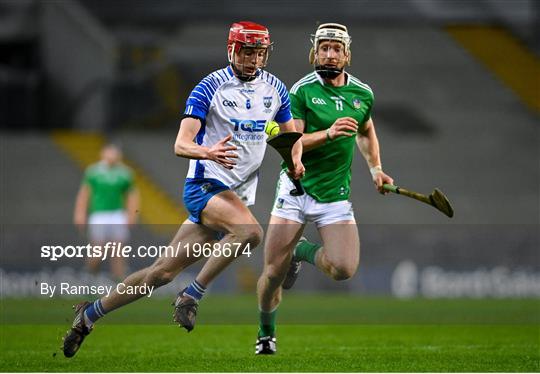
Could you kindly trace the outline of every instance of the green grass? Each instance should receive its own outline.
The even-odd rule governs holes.
[[[210,295],[201,305],[201,317],[195,330],[189,334],[170,323],[172,311],[166,300],[155,299],[137,302],[106,317],[86,340],[80,352],[72,359],[64,358],[60,349],[61,339],[70,322],[69,300],[1,300],[0,311],[2,325],[0,329],[0,371],[118,372],[213,371],[299,372],[314,371],[343,372],[357,371],[438,372],[540,372],[540,349],[539,300],[413,300],[403,301],[386,298],[371,298],[287,295],[278,317],[278,355],[270,357],[254,357],[254,343],[257,326],[253,296],[218,297]],[[46,315],[40,323],[36,322],[36,315]]]

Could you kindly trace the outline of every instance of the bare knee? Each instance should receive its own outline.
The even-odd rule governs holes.
[[[346,267],[336,267],[332,268],[332,272],[331,272],[333,280],[340,281],[346,280],[350,279],[355,273],[357,269],[349,267],[344,266]]]
[[[252,249],[258,246],[262,242],[263,236],[263,230],[259,224],[249,224],[247,225],[242,225],[242,227],[238,227],[233,234],[239,242],[250,245]]]
[[[337,281],[342,281],[350,279],[356,272],[358,266],[353,266],[349,264],[341,263],[329,263],[330,270],[330,274],[332,278]]]
[[[320,263],[325,271],[333,280],[340,281],[346,280],[351,278],[355,274],[358,267],[358,261],[349,261],[343,258],[335,258],[331,256],[324,252],[321,253]]]

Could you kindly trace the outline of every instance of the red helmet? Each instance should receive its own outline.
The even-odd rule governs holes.
[[[240,21],[242,22],[233,23],[230,28],[227,45],[234,47],[234,52],[238,52],[242,46],[249,47],[267,48],[272,45],[269,32],[265,26],[249,21]]]
[[[237,77],[243,80],[248,81],[254,79],[258,73],[259,69],[264,68],[267,64],[269,53],[272,47],[269,32],[266,27],[256,23],[248,21],[242,21],[232,24],[230,29],[227,43],[228,51],[228,59]],[[245,60],[237,60],[237,54],[240,54],[241,48],[251,48],[264,49],[265,51],[262,62],[258,63],[254,71],[253,66],[249,67],[250,63]]]

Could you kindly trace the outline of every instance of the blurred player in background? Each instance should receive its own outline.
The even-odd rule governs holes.
[[[187,244],[199,243],[214,243],[223,249],[227,245],[235,244],[252,249],[260,243],[264,232],[247,206],[254,204],[259,169],[265,152],[267,135],[264,130],[267,122],[274,119],[284,132],[294,131],[295,127],[290,110],[290,103],[287,89],[276,77],[262,69],[266,66],[271,46],[270,36],[267,28],[256,23],[244,21],[233,24],[229,32],[227,47],[229,66],[211,73],[196,86],[189,96],[174,148],[177,155],[191,159],[184,189],[184,203],[190,215],[180,228],[171,243],[175,249],[180,241],[185,249]],[[145,295],[140,293],[131,295],[112,292],[111,296],[101,298],[93,303],[85,302],[76,305],[76,316],[71,329],[64,338],[64,353],[68,358],[75,354],[86,336],[90,333],[95,322],[107,313]],[[228,256],[210,257],[192,283],[184,290],[180,292],[174,304],[174,320],[189,331],[193,329],[199,302],[210,282],[227,266],[234,260],[236,253]],[[158,259],[154,264],[127,277],[123,282],[128,286],[159,286],[169,283],[179,272],[199,259],[184,250],[174,256],[165,256]],[[292,178],[300,178],[304,170],[301,160],[301,143],[297,142],[292,151],[294,170],[289,171]]]
[[[302,139],[304,152],[302,160],[306,168],[306,174],[302,181],[306,194],[295,198],[288,193],[294,187],[282,171],[265,243],[265,263],[263,273],[258,282],[258,294],[260,317],[256,354],[272,354],[276,352],[275,326],[276,311],[281,299],[281,288],[291,288],[298,275],[302,261],[311,263],[335,280],[346,280],[356,272],[359,262],[360,242],[351,203],[347,200],[350,194],[351,168],[355,142],[369,166],[376,189],[383,194],[383,183],[393,183],[393,179],[383,172],[379,152],[379,146],[371,113],[373,102],[373,94],[369,86],[343,70],[350,63],[351,55],[350,47],[351,39],[345,26],[338,24],[321,24],[312,39],[313,47],[310,53],[310,62],[316,70],[297,82],[292,88],[290,94],[292,111],[297,130],[304,133]],[[301,236],[306,222],[315,222],[324,245],[313,244]]]
[[[139,200],[131,170],[122,163],[122,154],[119,148],[113,144],[108,144],[101,151],[101,160],[97,163],[90,166],[85,171],[82,183],[76,198],[74,213],[74,223],[83,231],[87,226],[89,239],[92,245],[103,246],[108,242],[126,243],[129,239],[129,225],[136,224]],[[116,281],[122,280],[126,275],[126,259],[114,256],[110,258],[112,275]],[[95,257],[87,257],[86,264],[88,271],[94,275],[98,272],[102,259]]]

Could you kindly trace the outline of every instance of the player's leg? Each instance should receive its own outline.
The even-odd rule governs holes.
[[[113,216],[109,227],[110,233],[109,240],[118,243],[127,244],[129,241],[129,231],[127,213],[123,211],[113,212]],[[117,255],[110,258],[111,275],[116,282],[119,282],[127,276],[127,258]]]
[[[99,212],[90,214],[88,218],[87,233],[88,238],[92,246],[97,246],[101,247],[106,244],[107,232],[107,213]],[[85,267],[88,272],[93,275],[97,275],[100,269],[102,259],[98,257],[87,257],[85,260]]]
[[[222,255],[217,257],[210,257],[192,283],[179,296],[175,304],[175,321],[191,332],[194,326],[198,304],[210,282],[237,257],[241,255],[244,249],[252,250],[261,242],[263,235],[263,230],[251,212],[235,193],[229,190],[224,190],[211,197],[202,211],[200,217],[202,223],[213,230],[224,233],[223,239],[215,243],[215,248],[221,249]],[[231,248],[231,252],[225,254],[223,248]]]
[[[248,248],[253,249],[259,245],[263,238],[264,233],[258,222],[251,212],[235,193],[231,191],[223,191],[212,198],[208,203],[206,207],[201,214],[201,218],[204,225],[217,231],[225,233],[225,236],[215,245],[222,249],[226,243],[235,244],[239,244],[239,248]],[[239,256],[243,253],[239,252],[229,256],[210,257],[197,277],[201,284],[208,284],[226,267],[236,258],[235,255]]]
[[[342,221],[319,227],[319,232],[324,245],[315,253],[315,265],[334,280],[345,280],[351,278],[355,273],[359,265],[360,251],[360,244],[358,230],[355,221]]]
[[[118,292],[115,288],[110,295],[97,300],[92,303],[86,302],[78,304],[75,308],[75,318],[70,331],[65,335],[63,349],[65,357],[72,357],[78,350],[84,339],[91,331],[95,322],[109,312],[143,297],[144,293],[127,294]],[[167,254],[159,258],[150,266],[140,270],[128,276],[123,282],[127,286],[136,286],[159,287],[170,282],[182,270],[199,259],[188,255],[181,245],[179,253]],[[179,242],[192,242],[211,241],[214,234],[211,230],[201,225],[198,225],[186,220],[180,228],[169,245],[176,249]]]
[[[303,229],[303,224],[287,219],[275,216],[271,216],[269,226],[267,231],[264,252],[264,269],[258,281],[257,286],[259,313],[259,323],[258,338],[256,344],[256,354],[271,354],[275,352],[275,329],[276,311],[281,300],[281,285],[286,275],[295,245],[300,237]]]
[[[266,237],[264,254],[265,258],[264,268],[258,282],[259,327],[255,354],[273,354],[276,350],[275,330],[276,316],[276,311],[281,300],[282,281],[286,278],[294,247],[302,233],[304,226],[304,219],[303,208],[306,199],[306,195],[295,197],[289,194],[294,187],[287,175],[283,171],[278,182],[276,196]]]
[[[342,280],[350,278],[355,272],[358,266],[360,245],[358,233],[351,203],[347,201],[342,201],[330,203],[320,203],[308,196],[305,213],[307,218],[316,223],[324,245],[310,242],[305,238],[300,239],[295,249],[291,269],[296,261],[302,261],[310,263],[316,266],[335,280]],[[293,285],[295,278],[290,279],[290,271],[284,284]]]
[[[341,221],[325,226],[319,227],[319,232],[323,241],[323,245],[311,242],[305,238],[301,238],[295,249],[295,258],[313,264],[334,280],[346,280],[353,276],[359,266],[360,246],[358,232],[356,225],[354,221]]]
[[[215,233],[211,230],[201,225],[195,224],[187,219],[181,226],[172,240],[169,245],[174,249],[179,248],[178,253],[174,252],[173,254],[167,253],[160,257],[150,266],[134,273],[127,277],[123,282],[126,286],[149,286],[160,287],[170,282],[184,269],[200,259],[187,252],[187,248],[183,246],[178,246],[178,243],[211,242],[214,238]],[[101,298],[103,309],[108,312],[140,298],[145,294],[135,294],[131,295],[114,291],[108,296]]]
[[[264,252],[264,268],[257,285],[258,294],[259,308],[264,311],[271,311],[277,308],[281,300],[281,296],[280,287],[286,275],[293,250],[302,233],[304,225],[295,221],[290,220],[275,216],[271,216],[269,226],[267,231]]]
[[[126,243],[129,238],[129,231],[127,225],[127,216],[125,212],[121,211],[115,211],[113,212],[98,212],[94,213],[89,216],[88,235],[92,246],[102,247],[109,242]],[[126,261],[123,257],[113,256],[110,259],[111,273],[114,280],[118,282],[125,278],[126,274]],[[98,257],[88,257],[86,260],[86,268],[92,274],[97,274],[102,263],[102,259]]]

